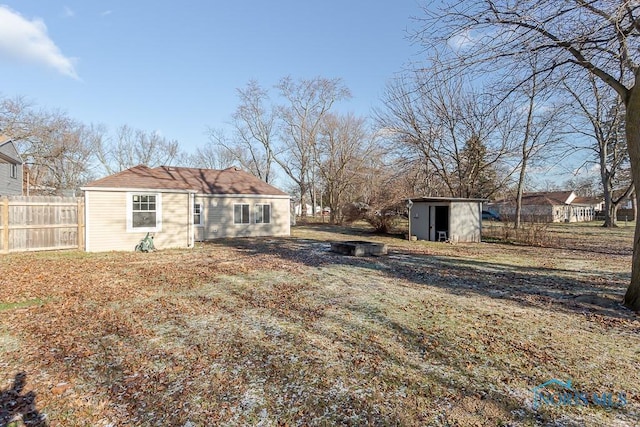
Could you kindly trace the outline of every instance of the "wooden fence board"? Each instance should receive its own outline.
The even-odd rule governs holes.
[[[0,199],[0,252],[5,253],[13,252],[64,249],[84,249],[84,202],[83,198],[45,196],[5,196]]]

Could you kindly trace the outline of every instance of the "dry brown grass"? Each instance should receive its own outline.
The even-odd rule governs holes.
[[[14,377],[23,371],[27,381],[16,396],[36,395],[32,407],[55,426],[116,425],[462,425],[636,425],[640,415],[640,319],[618,305],[629,278],[631,230],[618,230],[612,239],[596,228],[558,228],[554,248],[494,244],[450,244],[406,241],[356,231],[358,238],[382,241],[392,246],[390,256],[378,258],[348,258],[328,252],[328,240],[353,240],[353,230],[319,225],[296,228],[291,239],[231,239],[198,245],[194,250],[104,254],[64,253],[17,254],[0,258],[0,394],[8,403]],[[627,391],[627,406],[607,411],[594,407],[532,407],[533,387],[553,378],[571,379],[576,389],[590,392]]]

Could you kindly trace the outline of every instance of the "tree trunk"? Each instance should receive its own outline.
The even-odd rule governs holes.
[[[604,208],[605,218],[603,227],[617,227],[617,212],[619,204],[613,202],[610,192],[607,197],[607,193],[605,190],[605,210]]]
[[[636,90],[639,86],[635,86],[628,91],[625,119],[627,143],[634,185],[636,189],[640,188],[640,89]],[[627,290],[623,301],[626,306],[635,311],[640,312],[640,221],[636,220],[634,237],[631,278],[631,282]],[[640,203],[640,191],[636,191],[635,198],[636,204]],[[640,83],[640,79],[635,80]]]
[[[520,170],[518,183],[517,188],[515,218],[514,222],[515,222],[514,228],[518,230],[521,226],[522,197],[524,189],[524,182],[526,174],[527,158],[526,154],[523,155],[521,170]]]
[[[307,188],[306,184],[302,183],[299,184],[300,194],[300,201],[301,207],[300,214],[301,218],[305,218],[307,217],[306,196]]]
[[[612,184],[609,172],[606,168],[607,147],[606,144],[600,143],[600,167],[601,181],[603,190],[604,202],[605,203],[604,210],[605,217],[603,227],[616,227],[616,220],[617,222],[616,214],[617,206],[613,203]]]

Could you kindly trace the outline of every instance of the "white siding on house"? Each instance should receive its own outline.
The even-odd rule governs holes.
[[[15,159],[15,163],[12,163],[7,160],[0,159],[0,195],[23,195],[23,167],[21,163],[19,154],[15,149],[14,144],[10,142],[0,145],[0,152],[7,158]],[[16,172],[14,177],[12,175],[12,169]]]
[[[289,197],[249,196],[196,196],[196,203],[202,203],[204,216],[203,239],[208,240],[225,237],[251,237],[274,236],[290,236],[290,201]],[[255,224],[255,204],[270,204],[271,208],[270,223],[266,224]],[[234,224],[234,204],[248,204],[250,213],[249,224]]]
[[[86,227],[86,250],[91,252],[117,250],[132,251],[139,242],[146,234],[146,232],[127,232],[127,198],[130,193],[123,191],[96,191],[86,190],[85,195]],[[154,233],[154,245],[159,249],[189,247],[190,241],[189,231],[193,228],[189,227],[189,193],[161,193],[162,203],[162,227],[161,231]]]

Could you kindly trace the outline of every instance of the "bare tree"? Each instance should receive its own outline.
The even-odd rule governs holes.
[[[207,153],[208,158],[215,154],[219,159],[223,159],[232,164],[237,164],[243,169],[255,176],[261,178],[265,175],[264,159],[259,152],[254,150],[255,147],[248,146],[238,140],[237,138],[231,137],[222,129],[214,129],[210,128],[208,132],[210,144]]]
[[[195,153],[189,155],[184,159],[184,163],[193,167],[211,169],[225,169],[234,165],[236,158],[232,155],[223,147],[212,144],[208,144],[203,147],[197,147]]]
[[[114,138],[104,138],[97,140],[93,149],[97,159],[107,174],[113,174],[134,166],[142,164],[151,167],[166,165],[171,165],[181,156],[178,141],[168,139],[157,132],[148,132],[123,125],[117,129]]]
[[[585,70],[597,77],[619,95],[625,106],[625,128],[634,184],[640,185],[640,91],[636,84],[640,69],[640,51],[638,44],[640,33],[640,3],[634,0],[611,1],[605,0],[576,0],[563,2],[552,0],[458,0],[445,3],[436,13],[425,7],[426,16],[421,30],[414,37],[427,49],[436,49],[442,53],[454,45],[455,60],[447,70],[459,72],[472,71],[474,66],[481,64],[475,71],[488,72],[513,71],[535,52],[542,59],[536,74],[553,72],[553,77],[562,78],[577,67]],[[631,282],[624,298],[624,304],[640,312],[640,222],[636,222]]]
[[[350,97],[350,91],[345,87],[340,79],[329,79],[318,77],[311,79],[302,79],[297,82],[289,77],[284,77],[276,86],[285,102],[279,109],[279,115],[282,122],[280,132],[283,144],[273,158],[283,170],[295,183],[299,188],[302,216],[306,216],[306,197],[309,192],[312,196],[312,202],[315,210],[316,167],[318,155],[318,136],[323,119],[330,111],[334,103]]]
[[[358,198],[358,191],[362,186],[363,176],[371,163],[371,159],[380,155],[377,149],[376,140],[366,129],[365,119],[349,114],[344,115],[328,114],[322,120],[318,138],[318,154],[316,160],[317,166],[326,196],[327,205],[330,209],[330,221],[335,224],[342,223],[344,218],[343,211],[346,204]]]
[[[516,108],[515,119],[512,125],[515,138],[520,140],[518,162],[518,177],[516,187],[516,205],[514,223],[516,229],[521,228],[522,201],[528,169],[532,162],[541,158],[548,157],[555,151],[561,141],[562,126],[565,124],[561,118],[562,107],[553,102],[553,92],[545,84],[545,75],[538,75],[536,71],[538,66],[536,55],[529,58],[529,67],[526,71],[531,73],[531,78],[519,84],[516,83],[517,88],[508,95],[509,104]]]
[[[268,92],[260,86],[258,82],[251,80],[244,89],[237,89],[240,103],[232,116],[232,133],[229,137],[224,131],[217,129],[209,129],[209,139],[212,144],[221,148],[220,153],[224,152],[226,157],[233,158],[241,167],[267,183],[272,182],[274,178],[273,170],[274,158],[274,137],[276,129],[276,108],[270,105],[270,100]]]
[[[434,78],[430,70],[419,70],[412,79],[404,77],[390,85],[384,98],[385,109],[377,112],[378,124],[395,138],[399,148],[406,153],[405,161],[421,165],[424,175],[436,183],[427,186],[432,195],[463,197],[489,197],[505,182],[509,175],[499,177],[499,172],[506,164],[512,143],[499,110],[490,102],[490,98],[466,87],[463,79],[435,74],[438,78]]]
[[[0,100],[0,130],[14,140],[27,167],[27,193],[32,194],[60,194],[64,192],[73,192],[91,177],[90,171],[92,160],[91,144],[100,136],[99,130],[91,126],[87,126],[71,119],[64,113],[55,110],[37,109],[23,98]]]
[[[629,160],[626,140],[624,134],[624,107],[617,94],[607,91],[603,84],[592,75],[588,75],[585,83],[581,87],[577,84],[565,84],[565,88],[571,95],[575,102],[578,116],[582,116],[587,122],[586,126],[581,120],[573,129],[576,134],[585,136],[594,141],[588,148],[594,152],[594,157],[600,172],[600,179],[605,205],[604,227],[617,227],[617,211],[623,200],[629,197],[634,188],[631,177],[628,173]],[[620,189],[616,195],[615,189]]]

